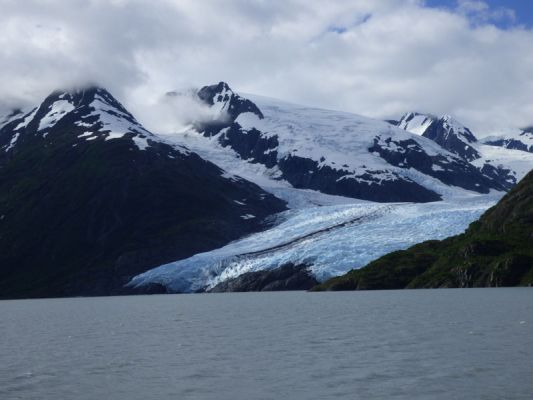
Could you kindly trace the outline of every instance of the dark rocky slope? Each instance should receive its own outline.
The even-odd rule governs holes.
[[[220,283],[209,291],[212,292],[240,292],[263,291],[277,291],[306,290],[310,289],[318,284],[317,280],[309,271],[307,265],[296,265],[289,263],[278,268],[270,270],[265,270],[245,273],[237,277]]]
[[[245,180],[227,177],[220,168],[181,147],[168,145],[146,130],[104,89],[93,88],[69,93],[53,93],[36,110],[12,121],[0,129],[0,298],[103,295],[120,293],[123,285],[133,276],[162,264],[221,246],[241,236],[264,228],[264,218],[285,209],[285,203]],[[242,219],[246,213],[256,218]]]
[[[332,279],[314,288],[314,290],[351,290],[421,288],[524,286],[533,284],[533,170],[494,207],[490,209],[463,234],[440,241],[428,241],[414,246],[406,250],[393,252],[372,262],[362,269],[349,271],[346,275]]]

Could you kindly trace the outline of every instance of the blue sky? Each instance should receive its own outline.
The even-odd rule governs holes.
[[[501,28],[508,28],[519,25],[529,28],[533,27],[533,1],[529,0],[487,0],[479,1],[473,0],[475,1],[465,1],[462,3],[484,3],[489,6],[493,13],[492,17],[489,22]],[[430,7],[437,7],[457,10],[459,1],[455,0],[426,0],[425,4]],[[498,10],[505,10],[505,9],[514,11],[514,20],[506,16],[505,13],[497,13]]]

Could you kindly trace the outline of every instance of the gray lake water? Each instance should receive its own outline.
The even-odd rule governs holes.
[[[0,301],[0,399],[70,400],[75,399],[247,399],[533,399],[533,288],[485,289],[309,293],[303,292],[181,295]]]

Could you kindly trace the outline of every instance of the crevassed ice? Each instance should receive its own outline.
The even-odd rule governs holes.
[[[451,201],[420,204],[380,204],[367,202],[319,207],[311,207],[286,212],[281,215],[284,221],[269,230],[246,237],[214,251],[198,254],[187,259],[167,264],[134,277],[130,283],[135,286],[151,283],[161,283],[173,291],[188,292],[211,287],[224,280],[247,272],[275,268],[288,262],[311,265],[311,271],[320,280],[345,273],[353,268],[359,268],[382,255],[430,239],[441,239],[461,232],[499,199],[501,193],[487,195],[474,195]]]

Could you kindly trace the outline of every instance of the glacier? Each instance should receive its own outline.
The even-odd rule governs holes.
[[[283,179],[277,167],[269,168],[262,164],[241,158],[230,146],[223,147],[216,138],[203,136],[191,125],[174,132],[158,132],[158,136],[166,142],[182,146],[221,167],[225,176],[246,179],[287,202],[289,210],[278,215],[270,228],[235,241],[221,248],[163,265],[133,277],[127,286],[138,287],[154,284],[161,284],[170,292],[185,293],[209,290],[221,282],[248,272],[277,268],[288,263],[308,265],[311,272],[320,281],[359,268],[385,254],[431,239],[437,240],[461,233],[484,212],[498,201],[505,193],[491,190],[489,194],[481,194],[446,184],[435,178],[411,168],[395,168],[366,150],[376,132],[392,132],[396,135],[410,137],[408,133],[386,123],[351,114],[300,106],[269,98],[245,95],[259,106],[266,118],[262,119],[251,113],[243,113],[236,120],[246,128],[259,127],[265,134],[276,133],[281,138],[278,151],[304,154],[328,165],[350,165],[356,174],[358,168],[401,171],[402,175],[438,193],[444,200],[430,203],[379,203],[326,194],[308,189],[296,189]],[[489,160],[506,166],[511,165],[519,180],[533,164],[533,157],[525,153],[503,151],[479,143],[478,148],[484,156],[478,161],[479,167]],[[456,157],[429,139],[415,136],[430,153],[442,154],[451,159]],[[237,204],[246,204],[246,199],[239,199]],[[251,217],[243,212],[243,218]]]
[[[208,290],[224,280],[238,276],[246,272],[277,268],[289,262],[309,265],[312,273],[320,281],[342,274],[352,269],[361,267],[384,254],[430,239],[442,239],[462,232],[488,208],[496,203],[503,193],[495,192],[488,195],[474,195],[458,197],[453,200],[430,203],[378,203],[357,201],[347,204],[312,206],[286,211],[278,216],[278,224],[268,230],[248,236],[213,251],[198,254],[186,259],[170,263],[148,271],[133,278],[128,285],[132,287],[138,287],[150,284],[162,284],[169,292],[184,293]],[[286,190],[283,195],[290,197],[290,190]],[[313,197],[321,197],[315,193]]]

